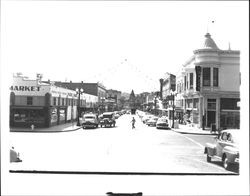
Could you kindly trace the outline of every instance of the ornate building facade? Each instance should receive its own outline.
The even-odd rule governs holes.
[[[240,51],[236,50],[231,50],[230,46],[227,50],[220,50],[208,32],[205,36],[204,44],[202,48],[193,51],[193,55],[187,62],[183,64],[177,76],[177,83],[176,81],[177,91],[176,102],[177,106],[182,108],[185,114],[188,115],[192,123],[200,128],[204,124],[205,127],[212,127],[212,124],[216,129],[231,128],[240,128],[240,109],[238,106],[240,99]]]

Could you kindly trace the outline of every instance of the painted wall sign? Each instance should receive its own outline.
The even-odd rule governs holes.
[[[11,85],[10,90],[15,91],[40,91],[40,86],[12,86]]]

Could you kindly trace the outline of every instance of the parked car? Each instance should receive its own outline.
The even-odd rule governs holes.
[[[156,124],[156,123],[158,119],[158,117],[151,117],[146,123],[146,125],[150,126],[154,126],[155,128]]]
[[[95,114],[84,114],[82,118],[82,126],[83,130],[85,128],[97,128],[99,124],[99,120],[97,115]]]
[[[115,111],[114,114],[115,119],[118,119],[120,116],[119,112],[117,111]]]
[[[113,126],[114,128],[116,123],[115,118],[115,116],[113,112],[105,112],[104,114],[103,112],[102,119],[100,121],[100,126],[103,127],[103,126],[105,127],[109,126],[109,127]]]
[[[145,123],[151,118],[155,116],[152,115],[146,115],[142,118],[142,122]]]
[[[169,125],[168,121],[166,117],[162,117],[158,119],[156,123],[156,128],[159,129],[171,129],[169,126]]]
[[[238,129],[227,129],[229,130],[224,130],[219,133],[215,138],[215,142],[213,143],[208,143],[206,144],[204,153],[207,154],[207,162],[211,162],[212,158],[215,158],[221,160],[225,169],[230,169],[230,166],[234,164],[239,164],[239,138],[240,130]]]
[[[10,162],[22,162],[21,158],[20,160],[20,156],[19,152],[18,152],[13,148],[15,147],[11,147],[10,152]]]

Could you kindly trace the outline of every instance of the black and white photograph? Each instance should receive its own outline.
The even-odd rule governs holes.
[[[249,195],[249,7],[249,1],[146,1],[56,0],[52,1],[38,0],[3,0],[1,4],[1,180],[1,195],[72,195],[129,196],[172,195]]]

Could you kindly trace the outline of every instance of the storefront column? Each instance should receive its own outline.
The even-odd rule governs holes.
[[[203,102],[203,97],[200,97],[199,100],[198,108],[199,112],[199,128],[202,128],[202,120],[204,108],[203,110],[204,107]]]
[[[220,128],[220,97],[216,99],[216,129],[219,130]]]

